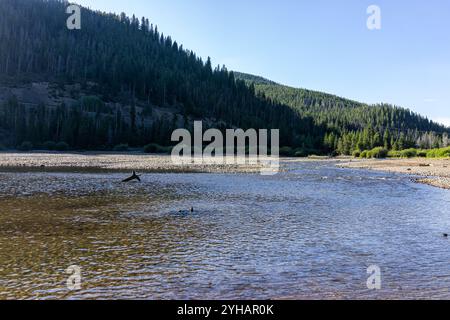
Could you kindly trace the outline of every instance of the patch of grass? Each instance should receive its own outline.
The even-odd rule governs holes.
[[[388,155],[388,150],[382,147],[377,147],[369,151],[368,152],[367,156],[370,158],[379,158],[377,159],[386,158]]]
[[[450,157],[450,147],[446,147],[448,148],[443,148],[439,149],[440,151],[438,153],[440,157]]]
[[[411,149],[402,150],[400,153],[402,158],[411,158],[416,157],[418,152],[417,149],[409,148]]]
[[[375,158],[379,159],[388,157],[389,152],[388,151],[388,150],[382,147],[377,147],[371,150],[365,150],[361,152],[358,151],[360,150],[354,151],[354,155],[357,155],[359,152],[359,157],[362,158]]]
[[[401,152],[397,150],[392,150],[388,152],[388,157],[393,158],[400,158],[401,156]]]
[[[445,147],[447,148],[434,149],[428,150],[427,153],[427,158],[445,158],[450,157],[450,147]]]
[[[400,150],[402,151],[392,150],[388,152],[388,157],[393,158],[411,158],[419,156],[419,151],[419,150],[411,148],[410,149]],[[423,155],[423,152],[420,154]]]
[[[388,157],[395,158],[412,158],[416,157],[439,158],[443,158],[450,157],[450,147],[446,147],[448,148],[443,148],[427,150],[418,149],[412,148],[399,151],[389,151],[388,156]]]

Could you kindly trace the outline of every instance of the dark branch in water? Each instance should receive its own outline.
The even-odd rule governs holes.
[[[128,178],[122,181],[123,183],[128,182],[135,180],[139,181],[140,183],[141,181],[140,176],[135,173],[137,172],[133,171],[132,176],[131,176]]]

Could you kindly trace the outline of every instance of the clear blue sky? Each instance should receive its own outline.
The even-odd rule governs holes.
[[[246,0],[74,0],[74,2],[99,10],[148,17],[162,32],[203,57],[211,56],[214,64],[224,64],[230,69],[260,75],[287,85],[322,91],[368,103],[387,102],[406,107],[450,126],[450,1],[442,0]],[[369,31],[366,26],[368,5],[376,4],[381,8],[382,30]]]

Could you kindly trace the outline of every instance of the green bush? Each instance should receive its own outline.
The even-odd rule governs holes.
[[[67,151],[69,149],[69,145],[66,142],[62,141],[60,142],[58,142],[55,146],[55,150],[58,151]]]
[[[441,158],[450,157],[450,147],[445,147],[447,148],[436,149],[432,149],[427,151],[427,158]]]
[[[365,150],[361,152],[359,152],[359,150],[354,151],[353,154],[356,155],[359,153],[359,157],[362,158],[385,158],[387,157],[389,153],[388,150],[382,147],[377,147],[371,150]]]
[[[44,142],[42,146],[44,150],[48,150],[52,151],[56,149],[56,143],[53,141],[47,141],[45,142]]]
[[[443,148],[439,149],[438,154],[439,157],[450,157],[450,147],[446,147],[448,148]]]
[[[120,152],[124,152],[129,150],[129,145],[127,144],[119,144],[115,146],[114,145],[113,151]]]
[[[393,150],[389,151],[387,156],[389,157],[396,158],[411,158],[419,156],[419,153],[421,156],[425,156],[425,154],[422,150],[420,153],[417,149],[410,148],[412,149],[408,149],[399,151],[395,151]]]
[[[401,156],[401,152],[399,151],[392,150],[388,152],[388,157],[395,158],[400,158]]]
[[[432,150],[428,150],[427,153],[427,158],[434,158],[438,157],[438,149],[430,149]]]
[[[417,149],[412,149],[413,148],[409,149],[403,150],[399,153],[401,153],[401,157],[404,158],[412,158],[417,156]]]
[[[417,157],[427,157],[427,151],[425,150],[418,150],[417,153]]]
[[[360,150],[356,150],[352,152],[352,156],[356,158],[359,158],[361,156],[361,152]]]
[[[16,148],[20,151],[29,151],[33,149],[33,144],[31,142],[27,141],[24,142]]]
[[[376,147],[368,152],[367,155],[368,158],[386,158],[388,155],[388,150],[382,147]]]
[[[143,150],[145,153],[156,154],[161,153],[163,154],[170,153],[172,149],[172,147],[164,147],[154,143],[152,143],[145,146],[144,146]]]

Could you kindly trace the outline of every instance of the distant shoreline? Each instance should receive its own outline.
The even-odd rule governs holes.
[[[8,152],[0,152],[0,171],[22,171],[61,172],[79,171],[86,172],[130,172],[133,170],[145,173],[259,173],[262,165],[218,164],[187,164],[181,165],[173,164],[170,155],[162,155],[133,152],[122,153],[118,152],[97,152],[91,151],[89,152]]]
[[[51,152],[37,151],[35,152],[0,152],[0,172],[20,171],[27,172],[127,172],[134,170],[145,173],[243,173],[256,174],[260,172],[261,165],[213,164],[190,164],[181,166],[172,163],[170,155],[147,154],[140,152],[97,152],[93,151],[85,152]],[[280,157],[280,162],[287,162],[332,161],[338,162],[337,166],[342,168],[359,169],[364,169],[412,175],[420,177],[413,180],[417,182],[450,190],[450,159],[433,159],[423,158],[401,159],[362,159],[347,157],[338,157],[334,158],[326,157],[292,158]]]
[[[349,168],[366,169],[387,172],[399,173],[417,176],[421,177],[413,180],[416,182],[450,190],[450,159],[435,159],[423,158],[401,159],[354,159],[339,164],[338,167]]]

